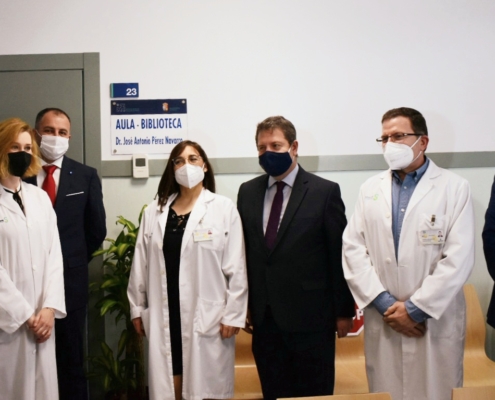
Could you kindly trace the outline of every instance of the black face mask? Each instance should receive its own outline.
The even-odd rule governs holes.
[[[265,151],[262,155],[259,156],[259,163],[268,175],[275,177],[279,176],[285,173],[290,167],[293,161],[290,155],[289,151],[281,153],[269,151]]]
[[[18,152],[8,153],[9,163],[9,171],[12,176],[22,177],[30,166],[32,157],[29,153],[22,151]]]

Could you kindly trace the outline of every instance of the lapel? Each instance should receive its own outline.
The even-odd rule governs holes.
[[[167,201],[166,205],[164,206],[163,211],[160,211],[160,207],[157,203],[157,213],[159,213],[158,218],[158,223],[160,227],[161,235],[159,236],[163,239],[165,234],[165,230],[170,206],[177,196],[177,193],[171,195]]]
[[[181,248],[181,258],[188,243],[191,239],[193,237],[193,233],[202,222],[205,215],[207,211],[208,203],[212,201],[215,195],[206,189],[203,189],[194,206],[192,210],[185,229],[182,241]]]
[[[74,169],[70,159],[64,156],[62,163],[62,165],[58,189],[57,188],[57,193],[55,205],[56,211],[62,205],[65,200],[66,196],[69,192],[69,190],[72,184],[72,180],[74,177]]]
[[[14,199],[12,194],[5,192],[5,190],[4,189],[0,187],[0,205],[5,207],[14,213],[20,216],[25,220],[25,216],[20,207]],[[23,204],[25,204],[25,202],[24,198],[26,198],[29,196],[23,196]],[[22,185],[22,190],[25,190],[25,185],[23,187]],[[23,193],[25,194],[27,192],[26,191]]]
[[[406,210],[406,213],[404,217],[404,222],[408,217],[414,208],[433,187],[434,187],[433,180],[441,174],[441,169],[436,166],[430,158],[430,163],[428,167],[413,193]]]
[[[277,234],[275,242],[271,252],[268,249],[265,243],[265,247],[269,253],[273,252],[279,243],[281,239],[284,235],[288,227],[301,203],[308,189],[308,179],[306,171],[299,165],[299,170],[295,180],[287,206]]]
[[[263,178],[258,181],[256,186],[253,191],[253,199],[252,206],[253,214],[255,217],[255,229],[258,239],[261,243],[261,246],[265,248],[268,254],[269,251],[265,243],[263,224],[264,204],[266,192],[268,186],[268,182],[269,176],[266,174]]]
[[[391,185],[392,173],[390,169],[388,170],[383,172],[380,177],[381,179],[380,186],[380,190],[382,193],[382,195],[385,200],[387,207],[388,211],[391,212],[392,207],[391,203],[392,193],[392,187]]]
[[[202,221],[207,211],[207,204],[214,199],[214,194],[205,189],[203,189],[194,206],[186,226],[183,237],[181,247],[181,258],[188,243],[193,235],[192,233],[197,229],[197,227]],[[159,212],[158,221],[161,232],[161,237],[164,237],[170,206],[176,198],[178,194],[176,193],[170,196],[162,212],[159,211],[159,206],[157,206],[157,212]]]

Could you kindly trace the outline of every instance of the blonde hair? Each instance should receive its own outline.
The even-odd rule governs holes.
[[[41,167],[39,159],[39,149],[35,139],[35,132],[27,123],[18,118],[10,118],[0,122],[0,178],[4,178],[10,175],[9,168],[9,161],[8,154],[12,145],[16,140],[20,133],[27,132],[30,134],[32,143],[32,152],[31,163],[23,177],[28,177],[37,175]]]

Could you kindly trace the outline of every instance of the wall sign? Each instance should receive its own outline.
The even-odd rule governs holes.
[[[110,86],[110,98],[135,98],[139,97],[139,83],[111,83]]]
[[[175,145],[187,138],[187,101],[183,99],[165,99],[161,100],[111,100],[111,128],[112,154],[169,154]]]

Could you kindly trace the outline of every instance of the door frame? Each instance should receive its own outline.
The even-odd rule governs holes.
[[[84,146],[83,159],[85,164],[97,169],[99,175],[101,176],[101,121],[100,92],[100,70],[99,53],[70,53],[68,54],[39,54],[17,55],[0,55],[0,72],[38,71],[49,70],[78,70],[82,71],[83,81],[83,110]]]

